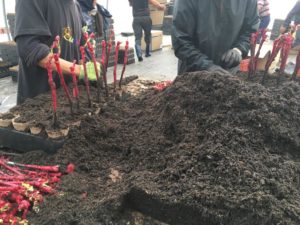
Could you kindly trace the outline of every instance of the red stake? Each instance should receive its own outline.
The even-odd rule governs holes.
[[[12,168],[14,167],[9,166],[6,164],[6,160],[2,159],[0,161],[0,166],[4,167],[5,169],[15,174],[16,175],[21,176],[25,175],[23,174],[16,168]]]
[[[258,36],[258,32],[254,32],[256,33],[252,33],[250,43],[250,55],[251,53],[250,59],[248,71],[248,78],[249,80],[254,73],[255,67],[254,69],[255,63],[255,53],[257,40]]]
[[[267,37],[266,32],[268,31],[265,29],[263,29],[259,31],[261,34],[261,38],[258,50],[255,56],[254,65],[254,69],[253,74],[255,74],[257,67],[257,65],[260,53],[261,50],[264,42],[266,41]]]
[[[14,166],[25,167],[27,168],[39,170],[49,172],[58,172],[60,171],[59,166],[55,165],[57,166],[44,166],[34,165],[30,165],[18,163],[13,162],[9,161],[5,163],[9,164],[7,165]]]
[[[91,104],[90,89],[88,77],[86,65],[85,50],[86,49],[82,46],[81,45],[80,50],[82,58],[82,62],[84,69],[84,80],[87,94],[88,100],[88,107],[91,107]]]
[[[53,80],[52,67],[52,63],[53,57],[50,57],[48,62],[47,65],[48,77],[48,81],[51,91],[52,98],[53,116],[53,127],[57,128],[56,127],[58,126],[57,117],[57,101],[56,86],[55,82]]]
[[[110,56],[106,56],[106,43],[104,39],[101,44],[102,44],[102,52],[101,61],[102,67],[104,71],[103,72],[103,78],[105,86],[106,94],[107,98],[108,96],[108,91],[107,78],[106,63],[106,57],[108,57]]]
[[[272,63],[275,59],[279,52],[282,47],[283,43],[283,35],[281,35],[281,36],[274,40],[273,45],[272,51],[271,54],[266,63],[265,68],[264,74],[262,80],[262,84],[266,83],[265,82],[268,71]]]
[[[76,100],[77,111],[79,108],[79,93],[78,84],[77,77],[75,73],[75,69],[76,61],[75,59],[73,62],[73,64],[70,68],[71,76],[72,74],[73,88],[73,95]]]
[[[66,98],[68,99],[70,106],[71,113],[73,113],[72,105],[72,100],[67,86],[65,82],[64,77],[60,64],[59,59],[60,55],[59,40],[60,39],[59,36],[57,36],[53,44],[52,48],[58,48],[59,52],[53,54],[57,71],[60,79],[60,82],[64,90]]]
[[[114,81],[114,92],[116,91],[116,87],[117,75],[117,66],[118,62],[119,48],[121,43],[122,42],[118,41],[116,46],[115,49],[114,65],[113,77]]]
[[[294,40],[293,36],[289,33],[284,35],[283,43],[281,51],[281,63],[278,77],[277,78],[277,85],[279,85],[281,75],[283,74],[285,69],[288,57],[292,44]]]
[[[112,39],[114,35],[114,33],[112,30],[111,33],[108,44],[107,54],[105,55],[107,55],[106,60],[106,65],[105,63],[106,67],[106,73],[107,71],[108,66],[110,55],[110,54],[112,46]]]
[[[126,67],[126,66],[128,62],[128,53],[129,43],[127,40],[126,42],[124,56],[124,62],[122,71],[119,83],[119,88],[121,89],[122,82]]]
[[[87,32],[84,34],[84,38],[85,38],[88,49],[91,54],[92,59],[94,64],[95,74],[96,72],[97,86],[97,101],[99,104],[100,100],[100,81],[99,76],[100,78],[99,72],[97,67],[97,63],[95,54],[95,50],[93,46],[90,42],[90,39],[94,39],[95,37],[95,35],[93,33],[89,36]]]

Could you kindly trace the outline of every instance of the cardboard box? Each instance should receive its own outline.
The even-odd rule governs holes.
[[[157,0],[157,2],[159,2],[161,4],[167,5],[167,0]],[[152,10],[157,10],[157,8],[153,5],[149,3],[149,9]]]
[[[151,51],[160,50],[162,45],[163,32],[159,30],[152,30],[151,33],[152,37],[151,44],[152,48]],[[141,47],[143,51],[144,49],[145,51],[146,45],[144,41],[144,36],[142,39],[142,43]]]
[[[164,11],[155,10],[151,10],[150,12],[150,16],[152,20],[152,25],[161,25],[163,24],[164,16]]]

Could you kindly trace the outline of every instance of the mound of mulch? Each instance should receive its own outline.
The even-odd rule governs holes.
[[[172,85],[161,92],[146,87],[139,95],[132,96],[123,101],[110,100],[101,106],[101,112],[97,115],[85,114],[80,117],[81,123],[80,127],[71,130],[65,145],[54,155],[47,155],[41,152],[29,152],[14,160],[30,163],[51,164],[65,164],[72,161],[77,167],[75,173],[64,178],[60,186],[59,194],[48,197],[38,214],[30,213],[29,220],[33,224],[67,224],[71,225],[122,224],[165,224],[191,225],[196,224],[215,225],[249,225],[300,224],[300,182],[299,178],[300,166],[300,84],[286,80],[279,85],[263,86],[258,83],[245,81],[239,77],[203,72],[184,74],[177,78]]]

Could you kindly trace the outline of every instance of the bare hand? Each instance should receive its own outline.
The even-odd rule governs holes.
[[[279,31],[280,31],[281,34],[285,33],[287,29],[288,28],[286,28],[283,26],[281,26]]]
[[[158,9],[162,11],[165,11],[166,10],[166,6],[162,4],[159,4]]]

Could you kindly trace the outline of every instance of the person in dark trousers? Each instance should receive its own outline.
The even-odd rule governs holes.
[[[258,0],[257,3],[258,7],[258,11],[260,19],[259,31],[267,28],[270,22],[270,15],[269,0]],[[261,38],[261,34],[259,34],[257,41],[257,43],[260,43]]]
[[[16,0],[16,16],[15,39],[18,51],[20,57],[19,64],[17,104],[24,102],[28,98],[32,98],[49,90],[47,69],[46,69],[49,59],[52,55],[50,48],[56,36],[60,36],[61,52],[60,64],[64,74],[69,74],[74,58],[78,63],[80,59],[79,45],[83,44],[82,33],[83,22],[80,8],[77,2],[73,0],[32,0],[28,1],[22,0]],[[89,79],[94,80],[96,79],[93,63],[87,63],[87,68],[89,72]],[[75,73],[79,78],[83,78],[84,74],[83,66],[78,64],[75,68]],[[56,87],[60,87],[59,76],[55,72],[54,79]],[[71,76],[64,76],[67,82],[71,81]],[[52,61],[52,68],[56,71],[55,63]]]
[[[266,29],[268,26],[270,22],[270,15],[269,0],[258,0],[257,2],[259,15],[260,19],[260,22],[259,29]]]
[[[293,8],[292,9],[288,14],[285,20],[283,25],[282,25],[280,29],[280,33],[284,33],[288,31],[288,29],[290,26],[292,21],[294,21],[294,24],[295,26],[300,25],[300,1],[297,1]],[[300,44],[300,29],[297,29],[296,32],[296,36],[292,47],[294,47]]]
[[[178,74],[202,70],[215,71],[223,73],[229,73],[225,70],[231,70],[238,66],[243,57],[247,56],[250,46],[250,38],[252,33],[258,30],[259,20],[257,9],[257,0],[176,0],[175,3],[173,18],[172,42],[175,54],[179,60],[178,69]]]
[[[144,38],[146,45],[146,49],[145,56],[147,57],[151,56],[151,52],[150,54],[151,48],[151,37],[152,21],[150,16],[149,3],[156,7],[157,9],[161,10],[165,10],[165,5],[161,4],[155,0],[129,0],[129,3],[132,8],[133,18],[133,22],[132,26],[134,31],[135,37],[135,46],[136,54],[138,58],[139,62],[143,60],[141,46],[141,41],[144,30]]]

